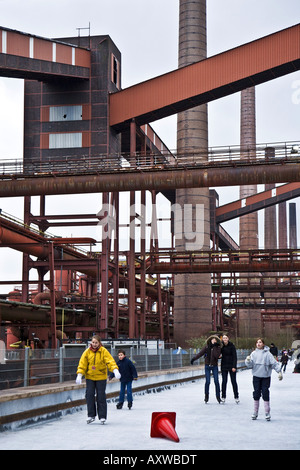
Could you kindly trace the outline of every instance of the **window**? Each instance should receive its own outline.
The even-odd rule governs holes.
[[[56,133],[54,134],[49,134],[49,149],[67,148],[71,148],[82,147],[82,133]]]
[[[113,54],[112,55],[112,67],[111,71],[112,81],[116,86],[118,88],[120,88],[120,64],[119,62]]]
[[[82,120],[82,105],[78,105],[74,106],[58,106],[50,107],[49,117],[49,121],[51,122],[62,121],[67,121]]]

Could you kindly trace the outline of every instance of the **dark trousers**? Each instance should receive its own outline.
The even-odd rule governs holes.
[[[253,376],[253,389],[254,387],[253,396],[254,400],[259,400],[262,395],[263,400],[265,401],[269,401],[270,396],[269,389],[271,381],[271,377],[259,377]]]
[[[209,393],[210,379],[210,377],[211,371],[214,379],[216,396],[219,397],[220,397],[220,389],[218,377],[218,366],[213,366],[205,365],[205,379],[206,377],[205,386],[205,394],[208,395]]]
[[[132,402],[133,401],[132,394],[132,381],[128,381],[130,382],[121,382],[119,398],[119,402],[122,403],[123,403],[125,398],[125,393],[127,387],[127,400],[128,402]]]
[[[106,386],[106,380],[101,380],[93,381],[95,380],[86,379],[86,393],[87,409],[88,417],[95,417],[98,415],[99,420],[102,418],[107,419],[107,411],[106,392],[105,394]],[[97,412],[96,409],[96,403],[97,405]],[[96,402],[95,399],[95,394],[96,396]]]
[[[281,366],[281,371],[283,368],[284,373],[286,371],[287,363],[282,363]]]
[[[234,396],[234,398],[238,398],[239,397],[238,392],[238,388],[236,378],[236,372],[234,372],[231,370],[223,370],[221,371],[222,375],[222,398],[226,398],[226,391],[227,385],[228,373],[229,373],[233,390]]]

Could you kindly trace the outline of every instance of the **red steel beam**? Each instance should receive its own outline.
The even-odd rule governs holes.
[[[78,79],[89,79],[91,63],[91,55],[90,50],[56,40],[41,37],[2,27],[0,27],[0,76],[23,78],[42,80],[57,79],[57,77],[62,77]]]
[[[88,260],[90,259],[83,253],[68,245],[71,242],[72,238],[68,238],[64,239],[66,244],[63,245],[63,253],[59,247],[61,246],[61,240],[56,238],[53,239],[45,237],[41,234],[34,232],[27,228],[1,217],[0,218],[0,247],[9,247],[16,250],[39,258],[40,259],[49,259],[49,244],[53,242],[53,255],[55,261],[60,260],[62,264],[69,261],[74,261],[77,268],[83,272],[89,275],[95,276],[95,268],[89,264],[81,269],[81,261]],[[93,242],[96,240],[86,237],[81,240],[84,242]],[[78,238],[73,240],[73,242],[81,243],[80,238]]]
[[[300,69],[300,23],[296,25],[219,54],[198,62],[133,86],[116,93],[110,95],[110,125],[120,131],[127,127],[129,121],[134,119],[138,125],[142,125],[220,98],[298,70]]]
[[[243,199],[240,199],[216,208],[216,217],[217,223],[221,223],[251,212],[276,204],[280,202],[295,198],[300,195],[300,183],[290,183],[255,194]]]

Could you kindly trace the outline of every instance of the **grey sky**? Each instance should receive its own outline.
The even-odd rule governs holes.
[[[91,35],[109,34],[122,53],[122,84],[123,88],[173,70],[177,68],[178,28],[179,0],[84,0],[0,0],[0,10],[1,26],[50,38],[78,35],[77,28],[87,28],[90,22]],[[215,54],[298,23],[300,18],[300,0],[225,0],[207,0],[207,16],[208,56]],[[256,87],[256,131],[258,143],[268,143],[295,140],[299,139],[300,85],[300,71]],[[16,80],[0,78],[0,159],[9,158],[21,158],[23,141],[23,85],[21,80]],[[209,146],[239,145],[239,117],[240,95],[236,94],[209,104]],[[176,148],[176,116],[152,124],[154,128],[170,149]],[[13,199],[1,199],[0,206],[3,210],[21,218],[23,206],[21,200]],[[0,279],[7,279],[7,273],[2,272],[1,266],[11,264],[11,260],[20,258],[19,254],[1,249]],[[238,190],[219,189],[221,205],[238,198]],[[76,211],[75,196],[64,197],[63,213]],[[236,221],[224,226],[237,241],[238,222]],[[58,206],[57,198],[53,197],[48,199],[49,214]],[[90,205],[91,195],[80,196],[83,205]],[[87,30],[82,30],[81,35],[87,34]],[[300,215],[298,199],[298,220]],[[101,207],[95,207],[96,213]]]

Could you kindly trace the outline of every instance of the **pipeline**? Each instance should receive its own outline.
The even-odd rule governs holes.
[[[20,302],[13,302],[4,300],[0,300],[0,312],[2,321],[23,322],[25,317],[27,322],[34,322],[37,324],[50,325],[51,321],[51,307],[44,305],[37,305]],[[65,325],[69,324],[82,325],[82,312],[77,312],[71,309],[62,308],[56,307],[56,320],[57,324],[61,324],[63,319]],[[90,325],[93,326],[94,322],[93,315],[89,314]]]
[[[287,272],[294,271],[296,272],[300,270],[300,260],[290,260],[282,261],[272,262],[272,261],[244,263],[219,262],[207,264],[199,262],[197,263],[169,263],[165,262],[151,263],[147,268],[147,273],[154,274],[163,274],[194,273],[216,273],[233,272],[237,273],[244,272]]]
[[[295,162],[291,163],[278,160],[278,162],[270,164],[254,163],[233,167],[228,166],[200,168],[169,168],[138,171],[131,170],[117,171],[112,174],[92,175],[44,177],[23,178],[6,179],[0,182],[0,197],[13,197],[43,195],[76,194],[87,193],[147,190],[154,190],[158,191],[173,190],[180,188],[196,188],[207,187],[236,186],[254,184],[300,182],[300,164]]]
[[[44,300],[51,301],[51,292],[49,291],[46,291],[38,293],[34,298],[33,301],[34,306],[35,305],[42,305],[42,303]],[[55,291],[55,298],[56,302],[60,302],[65,294],[63,291]]]

